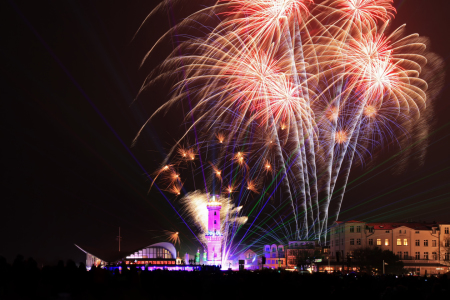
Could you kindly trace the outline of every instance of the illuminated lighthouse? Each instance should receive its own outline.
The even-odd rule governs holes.
[[[208,264],[213,265],[217,265],[221,264],[222,257],[222,253],[221,248],[223,236],[221,232],[221,222],[220,217],[221,203],[215,199],[220,196],[213,196],[207,204],[208,214],[208,231],[205,236],[207,241],[207,256]]]

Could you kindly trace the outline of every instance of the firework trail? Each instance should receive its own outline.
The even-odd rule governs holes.
[[[399,146],[408,141],[408,132],[427,130],[426,116],[430,114],[430,105],[440,85],[427,78],[435,71],[436,56],[426,50],[425,41],[416,34],[404,36],[404,26],[389,31],[389,23],[396,13],[392,0],[345,0],[323,1],[297,0],[220,0],[184,19],[161,38],[145,57],[146,60],[155,48],[174,33],[200,26],[202,34],[197,36],[178,34],[185,37],[158,67],[148,77],[140,91],[163,80],[173,82],[170,97],[149,119],[143,127],[157,114],[171,110],[175,104],[184,103],[190,108],[185,117],[190,126],[173,146],[157,175],[173,194],[180,195],[183,182],[175,168],[196,158],[210,163],[201,166],[205,171],[205,191],[229,196],[220,197],[224,210],[225,251],[229,251],[232,240],[243,224],[239,211],[242,206],[251,218],[274,204],[283,221],[273,220],[286,239],[313,239],[326,240],[327,229],[338,217],[351,167],[392,142]],[[205,233],[207,194],[197,191],[183,196],[181,203],[201,233]],[[252,221],[244,235],[255,234]],[[194,145],[188,145],[188,139],[197,141]],[[167,3],[163,2],[156,10],[164,8]],[[427,83],[434,84],[430,90]]]
[[[178,244],[180,244],[180,241],[179,232],[174,232],[166,230],[164,230],[164,234],[165,234],[169,242],[170,242],[175,245]]]

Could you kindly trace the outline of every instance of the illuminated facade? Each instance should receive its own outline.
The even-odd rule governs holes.
[[[98,266],[104,266],[111,262],[112,264],[123,262],[126,264],[133,264],[145,266],[173,266],[182,264],[180,259],[177,263],[176,251],[173,244],[166,242],[159,243],[153,244],[136,251],[130,252],[101,251],[100,254],[98,251],[89,249],[85,247],[81,248],[80,246],[76,245],[80,250],[86,253],[86,265],[89,269],[92,265]]]
[[[207,263],[210,265],[216,265],[221,264],[222,258],[222,243],[223,235],[221,232],[221,222],[220,217],[221,203],[215,200],[215,196],[213,196],[211,200],[207,205],[208,213],[208,232],[205,234],[207,242]]]
[[[312,261],[310,260],[314,257],[314,253],[317,246],[317,241],[289,241],[288,246],[286,250],[287,268],[290,269],[294,269],[300,265],[305,264],[306,260]]]
[[[262,268],[272,268],[270,269],[286,268],[286,261],[285,250],[283,245],[279,245],[274,244],[270,245],[265,245],[264,247],[264,251],[265,263]]]
[[[330,256],[331,260],[341,263],[347,260],[352,254],[353,250],[363,247],[377,247],[383,250],[387,250],[391,251],[399,257],[403,262],[406,270],[414,274],[433,274],[445,273],[450,270],[450,224],[448,223],[391,222],[379,223],[369,223],[354,220],[345,222],[337,222],[330,230]]]

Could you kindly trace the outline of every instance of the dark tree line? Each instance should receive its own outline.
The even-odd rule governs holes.
[[[402,274],[406,273],[403,262],[401,261],[399,257],[389,250],[384,250],[384,251],[377,247],[362,247],[353,251],[352,255],[346,260],[351,260],[347,263],[357,268],[359,272],[365,272],[371,274],[382,274],[383,266],[383,261],[385,264],[385,274]]]

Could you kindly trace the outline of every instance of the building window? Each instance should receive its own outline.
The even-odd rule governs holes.
[[[427,260],[429,259],[428,254],[428,252],[424,252],[424,259]]]
[[[432,253],[432,258],[433,260],[437,260],[437,253],[435,252]]]
[[[266,247],[266,252],[269,252],[270,250],[270,248],[268,247]]]
[[[416,234],[419,234],[419,231],[415,231]]]
[[[350,226],[350,232],[354,232],[354,226]]]
[[[449,234],[449,227],[445,227],[445,234]]]
[[[373,244],[373,239],[369,239],[368,244],[372,246]]]
[[[401,246],[402,244],[401,239],[397,239],[397,246]]]
[[[390,233],[389,229],[388,231],[387,229],[386,233]]]
[[[360,233],[361,231],[361,226],[357,226],[357,233]]]
[[[450,239],[447,239],[445,242],[445,247],[450,247]]]
[[[385,239],[385,246],[389,246],[389,239]]]
[[[450,253],[446,252],[448,253],[445,253],[444,259],[445,261],[449,261],[450,259]]]
[[[408,252],[404,252],[404,259],[409,259],[409,253]]]
[[[216,220],[214,220],[214,224],[216,224]]]
[[[350,239],[350,245],[354,245],[354,239]]]
[[[400,251],[401,252],[397,252],[397,255],[401,261],[402,257],[402,252]]]
[[[216,216],[216,212],[214,212],[214,216]]]
[[[407,239],[404,239],[403,241],[403,245],[406,246],[408,245]]]
[[[424,246],[427,247],[428,247],[428,240],[424,240]]]
[[[344,245],[344,239],[341,240],[341,245]]]
[[[399,230],[400,235],[402,232],[402,230]]]
[[[420,240],[415,240],[415,246],[420,246]]]
[[[377,245],[381,245],[381,239],[377,239]]]
[[[432,240],[432,247],[436,247],[437,243],[436,240]]]
[[[337,246],[339,246],[339,240],[337,238],[335,244]]]
[[[415,254],[415,258],[416,260],[420,260],[420,252],[416,252]]]
[[[361,240],[359,237],[357,240],[357,245],[361,245]]]

